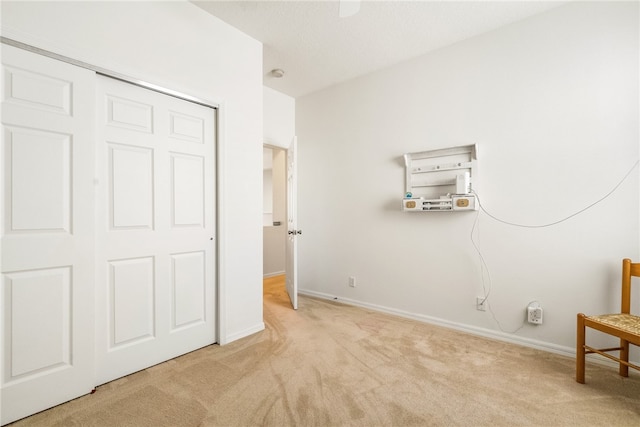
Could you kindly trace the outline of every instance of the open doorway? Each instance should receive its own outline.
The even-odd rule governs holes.
[[[281,286],[284,293],[285,287],[286,250],[287,228],[287,151],[281,148],[265,145],[263,149],[263,274],[265,293],[267,284],[271,291]]]
[[[265,279],[278,278],[277,283],[284,282],[291,306],[296,311],[298,307],[297,288],[297,237],[303,233],[297,227],[296,215],[297,209],[296,194],[297,190],[296,155],[297,138],[295,136],[287,149],[264,145],[263,176],[264,187],[263,196],[263,288]]]

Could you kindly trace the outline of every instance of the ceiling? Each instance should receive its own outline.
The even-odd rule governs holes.
[[[529,1],[425,1],[382,1],[362,0],[359,13],[351,17],[339,18],[339,0],[315,1],[283,1],[273,0],[251,1],[191,1],[196,5],[264,44],[263,63],[264,85],[293,97],[298,97],[424,54],[431,51],[506,25],[559,6],[565,2]],[[286,72],[283,78],[275,78],[270,72],[278,67]]]

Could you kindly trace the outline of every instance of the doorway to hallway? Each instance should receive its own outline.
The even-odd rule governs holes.
[[[296,152],[297,140],[294,136],[288,149],[264,145],[263,176],[264,187],[263,192],[263,278],[284,275],[286,291],[293,309],[297,309],[297,239],[303,232],[297,228],[296,214],[297,210],[297,191]]]
[[[285,273],[286,260],[287,214],[286,150],[276,147],[264,146],[263,151],[263,278],[281,275]]]

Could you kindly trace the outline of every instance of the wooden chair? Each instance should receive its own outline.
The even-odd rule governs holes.
[[[640,317],[630,314],[631,284],[631,276],[640,277],[640,263],[632,263],[630,259],[624,259],[622,263],[622,301],[620,313],[591,316],[587,316],[581,313],[577,314],[577,338],[576,361],[576,382],[585,383],[585,354],[597,353],[619,363],[619,374],[628,378],[628,367],[640,370],[640,366],[629,363],[629,343],[640,346]],[[585,337],[586,327],[594,329],[619,338],[621,346],[612,348],[596,349],[585,344]],[[619,351],[619,358],[608,353],[615,351]]]

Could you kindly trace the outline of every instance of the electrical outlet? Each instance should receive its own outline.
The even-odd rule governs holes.
[[[477,297],[476,302],[476,309],[479,311],[486,311],[487,299],[486,297]]]
[[[356,286],[356,280],[354,276],[350,276],[349,279],[348,283],[349,287],[355,288]]]
[[[527,320],[529,323],[536,324],[542,324],[543,322],[543,309],[540,307],[527,307]]]

